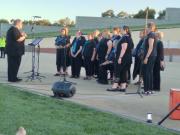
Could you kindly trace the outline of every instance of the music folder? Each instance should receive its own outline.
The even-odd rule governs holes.
[[[44,39],[42,38],[38,38],[34,40],[33,39],[32,43],[28,44],[30,46],[35,46],[39,45],[39,43]]]

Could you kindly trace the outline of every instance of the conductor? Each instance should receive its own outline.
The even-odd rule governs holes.
[[[14,21],[14,25],[8,29],[10,30],[7,31],[6,42],[6,50],[8,62],[8,81],[11,82],[19,82],[23,80],[18,78],[17,77],[18,71],[20,66],[22,55],[24,55],[25,50],[24,43],[27,36],[26,33],[22,32],[21,31],[23,27],[23,22],[19,19],[18,19]]]

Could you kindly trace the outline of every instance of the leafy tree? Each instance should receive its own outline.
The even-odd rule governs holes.
[[[156,18],[159,19],[165,19],[166,14],[166,10],[162,10],[164,11],[159,11],[158,15],[159,14],[160,15]]]
[[[124,18],[129,17],[128,13],[123,11],[122,11],[118,13],[117,16],[117,17]]]
[[[64,26],[71,26],[72,22],[70,19],[71,18],[65,17],[67,18],[62,19],[61,18],[58,22],[59,25]]]
[[[49,26],[51,25],[51,22],[50,21],[46,19],[41,19],[43,20],[39,20],[35,22],[36,25]]]
[[[0,23],[8,23],[9,25],[9,21],[5,19],[0,19]]]
[[[151,19],[155,19],[155,17],[156,11],[153,9],[146,8],[145,10],[140,10],[136,15],[135,13],[134,18],[145,18],[146,17],[147,9],[148,11],[148,18]]]
[[[28,24],[31,25],[33,24],[33,21],[31,20],[25,20],[24,19],[23,24],[28,25]]]
[[[107,11],[102,13],[102,17],[115,17],[114,12],[113,10],[107,10]]]

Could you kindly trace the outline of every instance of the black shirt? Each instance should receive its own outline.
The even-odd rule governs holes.
[[[104,62],[105,62],[105,58],[107,53],[108,47],[108,45],[107,44],[110,39],[105,38],[101,39],[101,41],[99,43],[97,50],[98,57],[100,64]]]
[[[96,47],[96,42],[93,40],[89,40],[85,42],[82,53],[84,57],[86,57],[91,58],[93,54],[93,52]]]
[[[126,35],[122,36],[122,37],[119,41],[117,45],[116,54],[116,60],[118,60],[122,49],[122,45],[123,43],[127,43],[128,44],[127,47],[126,51],[123,57],[122,58],[122,62],[127,61],[125,62],[131,63],[131,59],[132,55],[131,57],[132,43],[131,38],[127,35]]]
[[[157,42],[156,37],[154,32],[150,32],[147,36],[146,40],[145,41],[145,57],[146,57],[149,47],[149,40],[150,38],[154,39],[153,49],[149,57],[156,56],[157,56],[157,49],[156,45],[157,47]]]
[[[112,42],[116,40],[120,40],[121,38],[121,36],[119,35],[113,35],[111,39],[112,41]]]
[[[160,40],[158,40],[157,43],[157,59],[155,60],[159,61],[163,61],[164,59],[164,49],[163,42]]]
[[[86,39],[85,41],[85,37],[82,36],[77,39],[76,37],[75,37],[72,43],[72,45],[71,50],[73,54],[76,54],[78,50],[79,50],[82,45],[83,48],[83,44],[84,46]]]
[[[55,44],[58,46],[64,46],[70,43],[70,36],[57,36],[57,38],[55,40]]]
[[[12,26],[7,32],[6,41],[6,53],[11,56],[19,56],[23,55],[25,51],[24,42],[25,41],[20,42],[16,41],[21,37],[21,33],[16,27]]]

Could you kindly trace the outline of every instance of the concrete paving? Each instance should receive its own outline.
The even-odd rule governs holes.
[[[70,81],[77,83],[76,87],[77,91],[75,96],[67,100],[84,105],[95,108],[105,111],[114,113],[115,114],[142,121],[146,121],[146,113],[152,113],[153,117],[153,122],[156,123],[162,119],[168,112],[169,98],[169,90],[172,88],[180,88],[180,71],[179,73],[180,63],[176,62],[170,63],[166,62],[166,70],[162,74],[162,88],[161,92],[157,93],[152,96],[145,96],[141,99],[139,95],[125,95],[124,93],[116,92],[107,92],[106,89],[112,86],[110,85],[101,85],[97,84],[95,79],[88,81],[83,80],[84,73],[84,69],[82,69],[81,74],[82,77],[79,79],[74,79],[66,78]],[[23,78],[23,82],[19,83],[7,83],[7,64],[6,59],[0,59],[0,82],[5,84],[19,87],[32,92],[36,92],[47,95],[53,95],[51,88],[53,83],[63,78],[55,77],[52,75],[56,72],[55,59],[55,54],[40,54],[40,71],[45,78],[42,79],[42,83],[37,80],[30,82],[25,82],[26,78],[29,74],[24,74],[24,72],[31,70],[31,53],[27,53],[23,56],[22,63],[20,69],[19,76]],[[169,119],[163,123],[163,127],[164,126],[168,128],[175,129],[180,131],[180,121]],[[132,84],[128,88],[128,92],[135,92],[138,88]],[[179,59],[177,57],[177,62]],[[69,71],[70,74],[70,68]],[[131,82],[134,83],[134,81]]]

